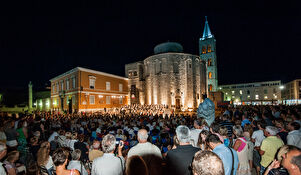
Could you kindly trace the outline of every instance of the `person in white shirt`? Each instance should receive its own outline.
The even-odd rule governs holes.
[[[103,138],[102,143],[102,147],[104,154],[104,155],[93,160],[91,174],[94,175],[122,175],[124,170],[125,164],[125,160],[122,155],[123,141],[119,141],[121,142],[118,147],[118,157],[114,155],[114,151],[116,147],[116,139],[113,135],[109,134],[108,134]]]
[[[200,132],[202,131],[201,124],[199,120],[195,120],[194,123],[194,129],[191,130],[190,134],[191,136],[192,146],[197,147],[199,147],[198,143],[199,137]]]
[[[151,154],[156,156],[162,158],[162,155],[160,149],[155,145],[147,141],[148,136],[147,132],[148,131],[144,129],[140,129],[138,132],[138,141],[139,143],[135,146],[130,149],[127,156],[128,158],[134,155],[137,155],[142,156]]]
[[[262,129],[261,126],[259,130],[253,132],[252,137],[251,137],[253,142],[255,142],[255,147],[260,147],[261,143],[265,138],[263,130],[262,131],[263,127]]]
[[[73,150],[74,150],[74,143],[78,142],[77,136],[79,135],[75,132],[74,132],[71,137],[71,139],[68,146],[70,148]]]
[[[257,123],[257,128],[258,126],[259,130],[253,132],[252,136],[251,137],[251,141],[255,143],[254,146],[253,159],[253,163],[256,169],[258,175],[260,170],[260,165],[261,157],[259,153],[260,147],[262,142],[265,138],[264,134],[264,130],[266,126],[266,123],[264,121],[260,121],[258,122]]]
[[[137,134],[138,136],[137,140],[138,140],[139,143],[135,146],[130,149],[128,153],[127,158],[129,158],[135,155],[141,156],[144,161],[145,161],[149,171],[149,174],[152,175],[162,174],[162,155],[160,149],[155,145],[147,141],[148,135],[147,130],[143,129],[140,129]]]
[[[287,136],[287,143],[288,145],[292,145],[297,147],[301,149],[301,139],[300,124],[297,122],[291,122],[290,124],[289,122],[288,128],[290,131]]]
[[[59,135],[57,132],[56,128],[52,130],[55,130],[53,132],[48,139],[49,144],[51,141],[55,141]]]
[[[6,156],[7,152],[7,148],[5,143],[1,142],[0,143],[0,160]],[[3,166],[3,164],[4,163],[0,162],[0,175],[6,175],[7,174]]]

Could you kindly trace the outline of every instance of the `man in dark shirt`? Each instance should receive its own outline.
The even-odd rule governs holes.
[[[183,125],[181,125],[177,127],[176,132],[177,137],[180,143],[179,144],[176,149],[171,149],[173,150],[168,151],[166,159],[166,166],[167,170],[166,174],[179,175],[189,175],[193,172],[191,172],[191,168],[190,166],[194,157],[194,154],[198,151],[202,149],[194,147],[190,144],[190,131],[188,127]]]

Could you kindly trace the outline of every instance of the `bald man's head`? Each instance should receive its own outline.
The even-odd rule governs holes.
[[[141,142],[147,142],[148,135],[147,130],[143,129],[140,129],[138,132],[138,141]]]

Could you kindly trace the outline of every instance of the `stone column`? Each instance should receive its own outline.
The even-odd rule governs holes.
[[[29,92],[28,96],[29,95],[28,101],[29,99],[28,104],[28,110],[31,111],[32,111],[32,103],[33,97],[32,90],[33,84],[32,86],[31,80],[28,85]]]

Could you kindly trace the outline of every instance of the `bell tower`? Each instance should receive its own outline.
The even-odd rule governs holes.
[[[203,35],[199,40],[199,50],[200,58],[206,62],[207,72],[206,70],[208,88],[208,92],[214,92],[218,90],[218,84],[217,67],[216,48],[216,41],[212,33],[211,33],[207,19],[207,15],[205,18],[206,19],[204,28]]]

